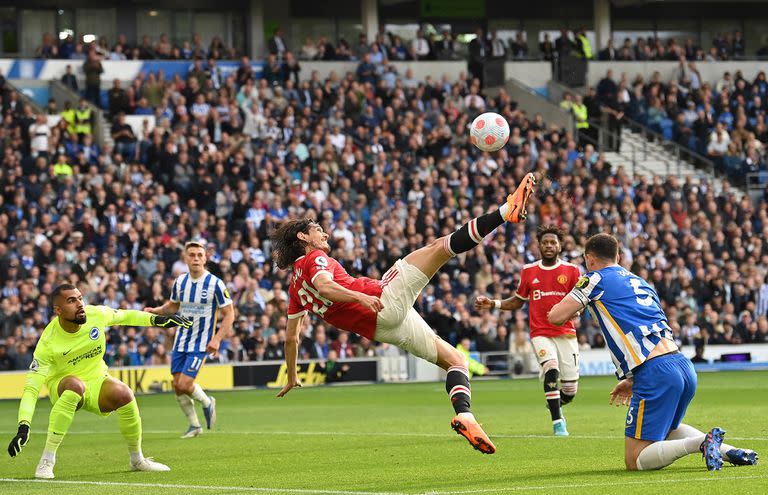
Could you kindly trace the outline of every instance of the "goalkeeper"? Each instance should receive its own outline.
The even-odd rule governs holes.
[[[47,326],[40,337],[27,376],[18,414],[18,431],[7,449],[11,457],[15,457],[28,442],[31,423],[41,385],[46,383],[52,404],[45,447],[35,473],[36,478],[52,479],[57,451],[72,422],[76,410],[81,408],[104,417],[116,410],[120,431],[128,445],[131,468],[135,471],[170,471],[169,467],[144,457],[141,448],[142,425],[136,400],[129,386],[108,375],[107,367],[103,359],[106,347],[105,330],[113,325],[171,327],[178,326],[188,327],[192,321],[180,316],[161,316],[134,310],[116,310],[103,306],[86,306],[79,290],[71,284],[62,284],[53,291],[51,299],[56,317]]]

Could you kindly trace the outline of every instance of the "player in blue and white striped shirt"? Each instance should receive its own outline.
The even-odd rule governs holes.
[[[173,344],[171,370],[177,401],[189,421],[189,427],[181,438],[191,438],[203,432],[194,405],[193,398],[202,404],[208,430],[214,426],[216,419],[215,398],[207,396],[195,379],[208,354],[213,357],[217,355],[222,338],[231,335],[234,318],[234,312],[231,298],[223,281],[209,272],[205,268],[207,261],[205,246],[201,242],[193,241],[187,243],[184,248],[184,258],[189,268],[189,273],[180,275],[174,283],[170,300],[158,308],[145,308],[145,311],[165,315],[179,313],[193,320],[193,325],[189,328],[178,328]],[[216,329],[219,308],[223,316],[217,333]]]
[[[560,325],[588,307],[599,324],[617,371],[617,377],[621,380],[611,392],[610,404],[629,405],[625,431],[625,463],[628,470],[659,469],[686,455],[702,452],[708,470],[720,470],[723,459],[738,465],[755,464],[757,460],[756,452],[735,448],[722,442],[723,430],[715,427],[707,434],[681,422],[696,390],[697,378],[692,363],[679,352],[658,297],[652,286],[619,265],[619,243],[612,235],[598,234],[588,240],[585,249],[585,259],[588,272],[567,296],[552,308],[547,318],[553,325]]]

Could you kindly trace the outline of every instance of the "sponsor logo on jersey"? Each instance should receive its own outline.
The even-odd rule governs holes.
[[[99,336],[99,331],[98,327],[93,327],[90,331],[89,335],[92,340],[97,340]]]
[[[557,279],[557,282],[563,285],[564,285],[567,283],[568,279],[569,278],[565,275],[559,275]]]
[[[32,371],[37,371],[39,367],[39,364],[37,360],[35,359],[33,359],[29,367],[29,370]]]
[[[324,268],[328,266],[328,261],[325,257],[321,256],[318,256],[315,260],[317,266],[322,267]]]
[[[225,288],[223,292],[225,298],[230,299],[231,299],[230,293],[229,292],[227,288]]]
[[[537,289],[533,291],[532,296],[532,300],[539,300],[543,297],[556,296],[563,298],[566,294],[565,292],[557,291],[542,291]]]
[[[540,283],[539,279],[538,278],[534,278],[534,281],[533,279],[532,284],[536,284]]]

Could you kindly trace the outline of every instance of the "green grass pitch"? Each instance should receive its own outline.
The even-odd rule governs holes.
[[[139,401],[145,430],[144,453],[172,467],[171,473],[129,473],[127,454],[114,417],[104,420],[86,412],[77,413],[71,432],[60,448],[53,483],[31,481],[44,443],[49,401],[41,399],[33,425],[33,437],[19,458],[11,459],[4,452],[0,465],[0,494],[123,494],[129,493],[202,495],[239,493],[344,495],[560,493],[575,494],[612,493],[629,494],[768,494],[768,458],[756,466],[736,468],[727,463],[722,471],[709,473],[699,455],[689,456],[658,472],[625,472],[623,464],[623,427],[626,408],[608,407],[608,393],[616,380],[606,377],[582,379],[576,401],[565,408],[570,438],[552,438],[551,425],[538,380],[475,381],[473,388],[474,411],[498,447],[495,456],[483,456],[449,428],[452,412],[442,383],[319,387],[293,390],[285,399],[277,399],[273,390],[258,390],[217,393],[219,421],[216,429],[190,441],[177,438],[187,426],[171,394],[140,396]],[[703,430],[719,425],[727,431],[726,441],[768,455],[768,372],[699,374],[699,389],[685,421]],[[17,401],[0,402],[3,450],[15,431]]]

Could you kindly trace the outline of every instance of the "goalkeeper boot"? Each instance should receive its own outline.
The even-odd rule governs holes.
[[[202,431],[202,427],[198,426],[194,426],[190,425],[188,429],[180,438],[192,438],[197,436],[201,434],[203,430]]]
[[[464,414],[457,414],[450,425],[457,433],[465,437],[475,449],[485,454],[495,454],[496,448],[482,428],[480,424],[475,420],[473,416]]]
[[[724,459],[732,464],[737,466],[756,465],[759,457],[757,453],[754,451],[746,449],[731,449],[726,452]]]
[[[723,462],[722,456],[720,452],[720,447],[723,441],[723,437],[726,432],[721,429],[716,427],[706,434],[705,439],[701,444],[700,449],[703,455],[708,471],[719,470],[722,468]]]
[[[525,220],[527,213],[527,204],[536,184],[535,176],[531,173],[528,173],[521,182],[513,193],[509,194],[507,200],[508,209],[505,216],[504,220],[511,223],[519,223]]]
[[[141,460],[135,463],[131,462],[131,467],[132,471],[163,472],[171,471],[169,467],[161,463],[155,461],[150,457],[143,457]]]
[[[36,469],[35,474],[35,478],[42,479],[55,479],[53,468],[55,464],[51,460],[47,459],[41,459]]]
[[[560,419],[553,422],[553,431],[555,436],[561,437],[565,437],[569,436],[567,429],[567,425],[564,417]]]
[[[210,405],[207,407],[203,407],[203,411],[204,415],[206,421],[207,429],[212,429],[215,425],[217,416],[216,415],[216,402],[215,397],[209,396],[210,401]]]

